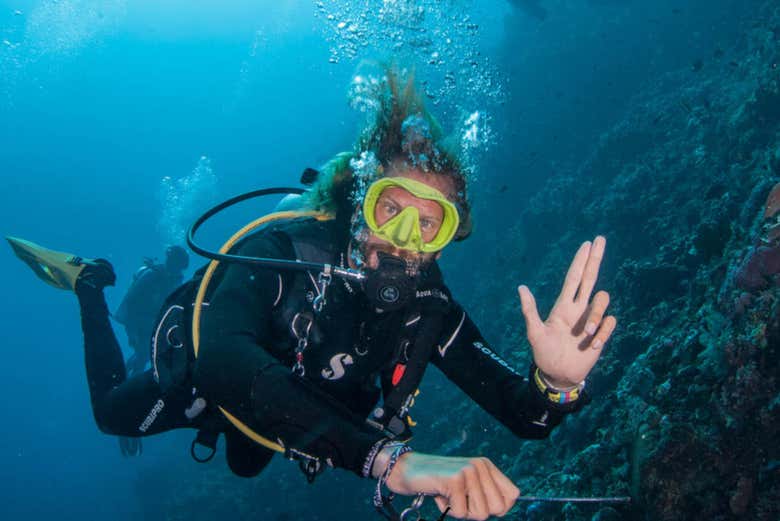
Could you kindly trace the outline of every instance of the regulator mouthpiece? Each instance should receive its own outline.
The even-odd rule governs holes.
[[[403,308],[415,296],[417,283],[415,278],[408,275],[406,262],[402,259],[383,252],[378,252],[378,268],[365,271],[364,290],[369,300],[376,309],[383,312],[392,311]]]

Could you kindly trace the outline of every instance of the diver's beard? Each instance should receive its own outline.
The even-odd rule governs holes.
[[[414,257],[396,256],[401,258],[405,261],[406,265],[406,274],[411,277],[416,277],[419,273],[420,269],[427,263],[422,259],[423,254],[414,254],[413,253]]]

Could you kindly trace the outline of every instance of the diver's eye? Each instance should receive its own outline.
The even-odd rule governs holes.
[[[434,229],[435,224],[433,220],[427,219],[421,219],[420,222],[420,227],[422,231],[428,231]]]
[[[383,209],[387,215],[392,216],[396,215],[398,212],[398,207],[392,203],[388,202],[384,202],[383,205]]]

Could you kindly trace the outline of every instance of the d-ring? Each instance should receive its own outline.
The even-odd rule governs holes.
[[[421,514],[419,510],[424,502],[425,496],[424,494],[419,494],[412,502],[410,506],[402,511],[400,515],[400,521],[421,521]]]

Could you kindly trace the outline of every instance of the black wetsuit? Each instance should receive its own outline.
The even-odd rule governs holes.
[[[182,283],[182,273],[169,271],[165,265],[149,263],[140,268],[134,276],[133,282],[113,316],[118,321],[125,327],[129,344],[134,352],[129,362],[129,369],[131,374],[140,373],[149,361],[149,344],[160,309],[167,296]]]
[[[256,432],[283,445],[360,474],[371,447],[386,435],[365,421],[382,393],[391,391],[394,366],[405,346],[398,343],[405,338],[414,338],[415,329],[426,323],[426,309],[376,313],[360,290],[336,278],[328,290],[327,303],[310,326],[301,327],[301,315],[311,316],[312,303],[318,292],[315,273],[280,271],[243,264],[223,264],[217,271],[202,313],[200,351],[191,375],[182,382],[161,386],[155,378],[155,368],[125,381],[123,362],[112,333],[101,293],[79,288],[85,338],[88,377],[97,424],[108,433],[134,436],[147,435],[179,427],[201,428],[210,423],[226,433],[229,464],[236,473],[247,476],[256,474],[270,458],[270,452],[244,437],[222,419],[214,406],[220,404]],[[545,438],[566,413],[578,409],[582,402],[559,406],[548,401],[539,391],[490,349],[474,324],[458,304],[451,302],[447,308],[429,360],[484,409],[522,438]],[[252,235],[234,249],[240,255],[342,263],[348,236],[337,231],[335,223],[305,220]],[[186,284],[165,303],[181,311],[180,328],[173,343],[190,343],[188,328],[196,283]],[[308,329],[308,345],[303,352],[304,377],[291,373],[301,329]],[[204,397],[209,404],[207,411],[191,420],[184,414],[196,395]],[[307,258],[307,251],[318,251],[319,259]],[[157,331],[177,329],[166,325]]]

